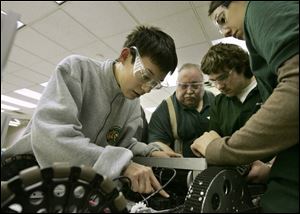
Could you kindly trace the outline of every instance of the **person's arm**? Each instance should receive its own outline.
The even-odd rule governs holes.
[[[81,83],[80,74],[82,67],[85,67],[80,63],[87,63],[77,57],[72,56],[65,59],[57,68],[42,96],[38,106],[32,119],[32,128],[31,143],[34,154],[40,166],[43,167],[51,166],[54,162],[68,162],[72,165],[86,165],[94,167],[97,172],[112,177],[117,176],[132,158],[132,152],[125,148],[108,147],[104,148],[91,142],[91,140],[82,133],[82,125],[78,117],[80,114],[83,101],[83,87]],[[105,169],[102,160],[109,157],[108,164]],[[116,159],[115,154],[119,154]]]
[[[137,108],[130,114],[128,121],[125,126],[123,130],[122,143],[121,145],[131,150],[132,151],[134,156],[143,156],[164,157],[178,157],[178,154],[171,150],[164,150],[164,148],[169,146],[165,145],[165,147],[161,147],[159,143],[158,144],[154,143],[146,144],[142,142],[137,141],[137,139],[133,138],[135,131],[137,127],[142,125],[141,119]]]
[[[205,139],[200,139],[204,142],[206,142],[206,147],[199,152],[205,155],[208,163],[217,164],[230,164],[234,165],[241,164],[245,164],[268,157],[273,156],[277,153],[299,143],[299,69],[299,55],[296,55],[284,63],[278,70],[278,84],[272,94],[258,112],[252,116],[242,128],[234,133],[232,137],[218,138],[209,142]]]

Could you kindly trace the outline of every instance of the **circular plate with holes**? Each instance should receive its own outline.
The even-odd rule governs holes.
[[[231,168],[213,167],[209,167],[200,173],[195,179],[189,189],[186,197],[185,204],[184,212],[197,213],[222,213],[245,212],[254,211],[257,209],[252,203],[251,199],[246,183],[244,179],[236,170]]]
[[[70,166],[64,163],[60,163],[47,168],[41,169],[37,166],[34,166],[21,171],[18,175],[10,179],[6,182],[1,182],[1,212],[6,213],[10,212],[51,213],[61,212],[66,213],[80,213],[126,212],[126,206],[127,202],[122,193],[118,191],[113,181],[95,172],[92,168],[84,166]]]

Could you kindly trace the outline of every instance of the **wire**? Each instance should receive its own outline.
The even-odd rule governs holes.
[[[161,184],[162,182],[162,176],[163,170],[161,170],[159,174],[159,180]]]
[[[149,206],[149,204],[147,200],[143,195],[144,194],[139,193],[139,195],[143,198],[142,202],[144,202],[144,200],[148,208]]]
[[[164,188],[173,180],[176,175],[176,170],[174,169],[170,169],[174,172],[172,176],[162,187],[155,191],[147,197],[142,200],[142,202],[146,202],[148,204],[147,200],[159,192]]]
[[[173,180],[176,175],[176,170],[174,169],[170,169],[173,170],[173,174],[172,176],[162,187],[155,191],[151,194],[145,198],[141,193],[139,193],[140,195],[143,199],[141,202],[145,202],[147,206],[149,206],[148,201],[150,198],[159,192],[163,189]],[[119,176],[115,178],[114,177],[113,181],[125,179],[127,180],[129,184],[128,183],[130,190],[132,185],[130,178],[129,178],[125,176]],[[163,171],[161,171],[159,176],[161,181],[162,173]]]

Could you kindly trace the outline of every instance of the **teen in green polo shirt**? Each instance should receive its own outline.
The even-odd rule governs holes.
[[[208,75],[210,80],[221,93],[217,95],[214,103],[211,107],[210,116],[210,130],[214,130],[221,136],[231,136],[234,132],[242,127],[246,122],[260,107],[262,101],[257,87],[257,83],[250,69],[249,58],[247,52],[237,45],[231,44],[224,44],[220,43],[211,47],[202,60],[201,65],[201,70]]]
[[[210,110],[210,130],[214,130],[221,136],[231,136],[236,131],[240,129],[247,121],[260,107],[262,103],[256,80],[250,69],[249,57],[248,53],[238,46],[234,44],[225,44],[221,43],[211,47],[202,59],[201,66],[201,70],[208,75],[211,82],[221,93],[217,95],[215,101]],[[254,167],[250,169],[248,180],[252,182],[260,183],[265,181],[271,167],[263,163],[271,159],[271,157],[261,161],[256,161]],[[255,170],[260,166],[260,170]]]

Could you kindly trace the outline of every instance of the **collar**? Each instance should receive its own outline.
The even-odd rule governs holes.
[[[256,79],[253,77],[250,84],[245,88],[241,91],[241,93],[236,96],[240,101],[242,104],[245,101],[248,95],[257,85]]]
[[[117,82],[116,78],[113,71],[113,67],[115,63],[115,61],[111,60],[106,60],[104,63],[104,74],[107,78],[105,82],[101,83],[106,87],[104,88],[108,89],[107,91],[113,98],[116,94],[121,93],[122,93],[120,87]]]

